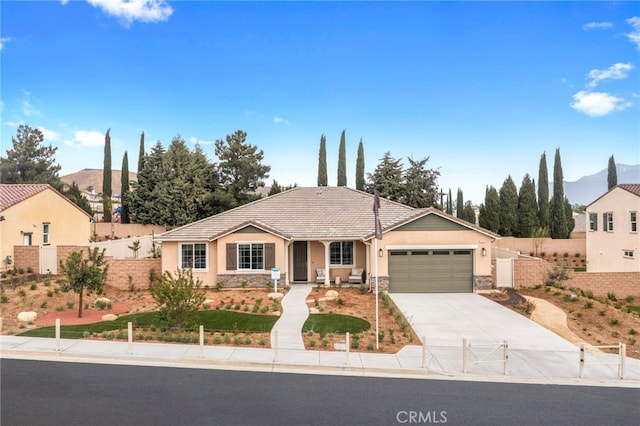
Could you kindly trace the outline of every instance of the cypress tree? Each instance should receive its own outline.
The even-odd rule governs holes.
[[[531,237],[532,230],[539,226],[539,222],[537,213],[537,209],[535,189],[535,182],[531,180],[528,172],[524,177],[521,185],[518,197],[518,217],[517,236],[522,238]]]
[[[341,135],[339,149],[338,163],[338,167],[337,186],[347,186],[346,159],[346,139],[345,130],[343,130]]]
[[[361,137],[359,144],[357,153],[356,168],[356,175],[355,179],[356,185],[356,189],[361,191],[365,191],[365,164],[363,142]]]
[[[512,236],[516,234],[517,228],[517,210],[518,200],[517,189],[510,175],[508,176],[499,192],[500,199],[499,201],[500,235],[507,236]]]
[[[485,196],[485,202],[480,206],[479,225],[482,227],[496,233],[500,231],[500,200],[498,192],[493,186],[486,187]]]
[[[456,217],[461,218],[463,218],[464,203],[463,194],[462,190],[459,187],[457,191],[456,208]]]
[[[464,220],[473,224],[476,224],[476,218],[475,211],[472,205],[471,201],[467,201],[464,206],[461,218]]]
[[[138,172],[139,174],[143,167],[144,161],[145,152],[144,139],[144,130],[141,134],[140,138],[139,149],[138,163],[137,174]]]
[[[318,169],[317,186],[328,186],[327,166],[326,149],[326,136],[322,133],[320,140],[319,156],[318,165]]]
[[[553,194],[550,206],[550,228],[551,238],[558,239],[568,238],[566,212],[564,204],[565,199],[563,189],[563,174],[560,156],[560,151],[558,147],[555,154],[554,167]]]
[[[542,153],[540,160],[538,178],[538,214],[540,226],[543,228],[549,228],[549,188],[547,164],[545,151]]]
[[[609,159],[608,164],[608,173],[607,178],[608,186],[608,190],[610,190],[617,185],[617,173],[616,166],[613,154]]]
[[[122,162],[121,179],[121,223],[125,224],[130,223],[129,212],[129,174],[128,159],[128,155],[127,151],[125,151]]]
[[[446,213],[451,214],[453,214],[452,201],[452,196],[451,189],[449,188],[447,201],[446,204]]]
[[[103,210],[104,222],[112,222],[111,207],[112,183],[111,148],[110,129],[108,129],[105,136],[105,138],[103,168],[103,183],[102,188]]]

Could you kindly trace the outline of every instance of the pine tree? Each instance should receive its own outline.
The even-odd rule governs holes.
[[[44,147],[44,133],[39,129],[33,128],[25,124],[20,124],[17,129],[16,136],[12,136],[12,149],[6,150],[6,157],[0,157],[0,182],[9,184],[22,183],[47,183],[58,189],[62,186],[58,176],[61,166],[56,163],[54,158],[57,148],[50,145]]]
[[[527,173],[524,177],[521,185],[518,197],[518,223],[516,237],[526,238],[531,237],[533,229],[539,226],[539,221],[537,211],[536,192],[535,183]]]
[[[456,206],[456,217],[461,218],[462,218],[463,214],[464,204],[463,193],[460,187],[457,191]]]
[[[480,206],[479,223],[480,226],[493,232],[498,233],[500,229],[500,200],[498,192],[493,186],[486,187],[484,203]]]
[[[356,185],[356,189],[361,191],[365,191],[365,163],[363,142],[361,137],[358,147],[356,165],[356,174],[355,179]]]
[[[339,149],[338,163],[338,167],[337,186],[347,186],[346,157],[346,139],[345,130],[343,130],[341,135]]]
[[[104,154],[103,171],[103,183],[102,190],[103,210],[104,222],[112,222],[111,207],[112,185],[111,147],[110,130],[108,129],[105,136]]]
[[[274,179],[269,192],[268,195],[269,196],[274,195],[283,191],[281,187],[275,179]]]
[[[317,186],[328,186],[327,164],[326,149],[326,136],[322,133],[320,140],[320,144],[318,160],[318,169]]]
[[[419,208],[424,208],[436,206],[438,193],[437,184],[437,179],[440,174],[439,170],[426,168],[426,164],[429,158],[429,156],[420,160],[414,160],[408,156],[409,167],[404,171],[403,180],[403,193],[400,194],[400,202],[412,207]]]
[[[376,167],[373,173],[368,175],[368,179],[370,184],[368,189],[370,193],[378,192],[379,196],[394,201],[400,202],[404,194],[403,167],[400,159],[396,159],[391,156],[390,152],[387,151]]]
[[[129,180],[128,159],[128,155],[127,151],[125,151],[122,162],[121,177],[121,223],[125,224],[130,223],[129,212],[129,196],[130,188]]]
[[[446,213],[450,214],[451,215],[453,214],[452,199],[452,195],[451,190],[449,187],[448,195],[446,203]]]
[[[608,190],[610,190],[617,185],[617,173],[615,161],[613,155],[610,156],[608,163],[608,173],[607,178],[608,186]]]
[[[499,234],[503,236],[512,236],[516,234],[517,228],[517,212],[518,200],[517,189],[510,175],[504,182],[499,192],[500,199],[499,204],[500,229]]]
[[[563,174],[559,148],[557,148],[555,153],[554,168],[553,194],[550,206],[550,228],[551,238],[556,239],[562,239],[568,237],[567,217],[564,202],[565,198],[563,188]]]
[[[549,188],[547,164],[545,151],[540,158],[538,178],[538,211],[539,223],[542,228],[550,228],[549,193]]]
[[[144,131],[141,133],[139,147],[138,166],[137,170],[138,174],[142,169],[144,163],[145,151]]]

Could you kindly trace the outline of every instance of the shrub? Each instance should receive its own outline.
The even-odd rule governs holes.
[[[616,296],[614,292],[608,292],[607,295],[607,299],[611,301],[617,301],[617,300]]]
[[[604,310],[599,310],[598,313],[600,316],[604,316],[606,315],[606,311]]]
[[[42,309],[46,309],[47,305],[47,302],[45,301],[41,303],[40,308]]]
[[[311,347],[315,347],[316,345],[316,341],[312,339],[312,340],[309,341],[309,346]]]
[[[593,306],[593,302],[591,301],[587,301],[586,303],[585,301],[584,307],[587,308],[592,308]]]
[[[327,346],[328,348],[329,342],[330,344],[329,340],[330,339],[324,338],[322,340],[322,346],[326,348]]]
[[[26,295],[26,291],[25,293],[24,289],[20,289],[18,292],[18,295],[22,297],[25,297]]]
[[[268,312],[269,308],[267,305],[264,305],[260,310],[261,314],[262,312],[263,314]]]
[[[73,309],[74,307],[74,302],[72,301],[68,301],[67,300],[66,305],[68,309]]]
[[[263,336],[261,336],[259,341],[259,345],[264,346],[266,345],[266,338]]]
[[[35,290],[37,289],[37,285],[36,283],[32,283],[30,286],[30,290]]]
[[[220,336],[214,336],[213,341],[214,344],[221,344],[222,342],[222,337]]]
[[[384,331],[379,331],[378,336],[378,342],[382,342],[384,338],[385,334]]]
[[[632,295],[628,295],[625,299],[626,302],[628,303],[632,303],[634,300],[634,296]]]
[[[259,305],[255,304],[252,309],[252,311],[251,309],[252,313],[257,313],[259,309]]]
[[[242,344],[242,340],[241,336],[234,336],[234,344],[238,346],[240,346]]]
[[[637,331],[635,329],[631,328],[630,330],[629,328],[628,334],[633,335],[637,334]]]
[[[367,349],[368,351],[372,351],[374,348],[374,347],[373,343],[368,343],[367,345]]]
[[[223,287],[224,289],[224,282],[220,280],[218,280],[215,285],[215,289],[218,291],[220,291]]]
[[[359,291],[361,294],[365,294],[367,292],[367,288],[365,284],[361,284],[359,287]]]
[[[619,322],[620,321],[616,318],[611,318],[610,320],[610,324],[613,325],[617,325]]]
[[[64,310],[65,309],[61,306],[57,306],[56,308],[56,312],[57,311],[59,312]]]
[[[186,325],[191,321],[191,317],[205,301],[205,296],[202,290],[202,281],[198,278],[194,278],[191,270],[177,270],[174,275],[167,271],[157,280],[151,291],[151,295],[158,306],[158,312],[160,320],[172,326],[179,327]]]
[[[248,283],[246,279],[243,279],[241,282],[241,288],[245,289],[247,287]]]

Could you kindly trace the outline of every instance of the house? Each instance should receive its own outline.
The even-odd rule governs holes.
[[[640,272],[640,235],[638,231],[638,214],[640,210],[640,184],[619,184],[588,205],[586,211],[587,224],[586,239],[587,272]]]
[[[374,229],[373,195],[346,187],[297,187],[164,233],[157,237],[163,244],[162,264],[165,271],[174,271],[179,268],[190,268],[206,285],[213,286],[220,282],[228,287],[265,285],[271,278],[271,268],[279,267],[281,284],[317,282],[327,285],[338,282],[373,283],[377,272],[379,288],[397,292],[468,292],[492,286],[490,244],[500,237],[489,231],[433,208],[417,209],[384,199],[380,199],[379,217],[382,225],[382,240],[376,240]]]
[[[50,259],[50,267],[43,270],[55,271],[56,266],[55,249],[56,245],[75,245],[88,243],[90,236],[90,224],[91,216],[69,200],[51,186],[47,184],[0,184],[0,270],[6,270],[13,267],[15,246],[38,246],[45,249],[52,248],[50,257],[40,255],[40,260]]]

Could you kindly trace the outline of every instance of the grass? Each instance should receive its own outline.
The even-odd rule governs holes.
[[[198,311],[194,316],[195,324],[203,325],[206,330],[245,332],[254,332],[258,333],[269,332],[277,320],[278,316],[264,315],[258,315],[218,310]],[[143,328],[160,325],[156,311],[123,316],[113,321],[106,321],[89,324],[61,326],[61,338],[77,339],[82,338],[84,334],[101,333],[106,331],[126,329],[129,321],[133,323],[134,327]],[[43,337],[55,338],[55,327],[51,326],[28,330],[20,336]]]
[[[631,312],[635,312],[639,314],[640,314],[640,306],[634,305],[628,305],[627,307]]]
[[[366,330],[369,330],[371,326],[369,322],[360,318],[346,315],[330,314],[311,314],[304,324],[303,327],[303,332],[312,331],[322,334],[321,335],[329,333],[343,333],[347,332],[354,333],[359,333]]]

